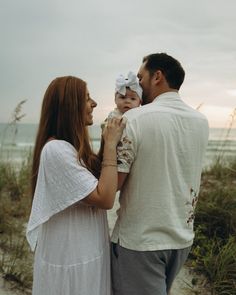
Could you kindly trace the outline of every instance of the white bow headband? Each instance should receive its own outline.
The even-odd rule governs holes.
[[[128,87],[133,91],[137,93],[141,100],[142,98],[142,89],[140,85],[137,77],[133,72],[129,72],[127,78],[126,78],[122,75],[119,76],[116,80],[116,86],[115,91],[123,95],[127,94],[126,93],[126,87]]]

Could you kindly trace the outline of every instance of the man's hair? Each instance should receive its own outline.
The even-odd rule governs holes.
[[[146,62],[145,67],[149,72],[151,76],[157,71],[160,70],[163,74],[165,77],[168,84],[171,88],[179,90],[184,80],[185,74],[185,72],[181,65],[179,61],[178,61],[172,57],[165,53],[154,53],[156,54],[151,54],[146,56],[143,58],[143,62]]]

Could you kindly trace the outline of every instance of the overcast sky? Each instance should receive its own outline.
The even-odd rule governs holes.
[[[114,83],[117,76],[122,73],[126,75],[129,70],[137,72],[141,63],[143,56],[155,52],[165,52],[177,58],[182,64],[186,72],[186,78],[180,92],[183,99],[192,106],[196,107],[203,103],[200,111],[207,115],[211,127],[226,127],[230,115],[236,106],[236,0],[174,0],[170,1],[148,0],[106,0],[100,1],[83,0],[0,0],[0,101],[0,122],[8,121],[13,110],[19,101],[27,99],[23,111],[27,114],[22,122],[38,123],[42,98],[47,87],[51,80],[58,76],[75,75],[87,81],[89,90],[93,98],[97,101],[98,105],[94,112],[94,123],[100,123],[114,106]]]

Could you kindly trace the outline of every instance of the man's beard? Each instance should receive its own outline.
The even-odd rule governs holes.
[[[149,101],[146,95],[142,95],[142,101],[141,105],[145,105],[149,103]]]

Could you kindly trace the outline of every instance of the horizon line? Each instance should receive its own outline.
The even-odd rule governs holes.
[[[209,128],[212,129],[236,129],[236,125],[235,128],[233,125],[232,127],[228,126],[210,126],[210,125],[209,123]],[[17,122],[16,125],[24,125],[22,124],[29,125],[37,125],[40,123],[35,122],[31,123],[33,122]],[[101,123],[97,123],[97,122],[93,124],[87,127],[91,127],[100,126]],[[6,122],[0,121],[0,124],[4,124],[8,125],[7,124],[11,125],[11,122]]]

